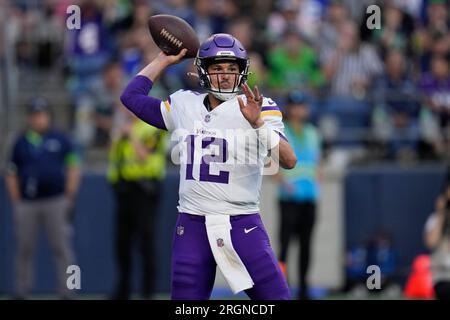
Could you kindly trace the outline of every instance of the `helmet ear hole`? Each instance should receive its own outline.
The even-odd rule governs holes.
[[[237,63],[239,68],[239,72],[241,73],[245,72],[246,74],[247,60],[239,59],[237,59]]]

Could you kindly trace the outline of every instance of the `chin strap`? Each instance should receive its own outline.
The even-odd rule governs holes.
[[[238,93],[236,92],[225,93],[213,92],[210,91],[216,98],[222,101],[227,101],[232,99],[237,96]]]
[[[227,101],[237,96],[239,92],[238,91],[234,92],[228,92],[230,93],[225,92],[221,92],[210,90],[206,90],[215,96],[218,99],[222,101]],[[193,77],[198,79],[200,78],[198,74],[193,72],[187,72],[186,75],[190,77]]]

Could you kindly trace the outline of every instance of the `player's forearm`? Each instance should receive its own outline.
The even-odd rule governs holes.
[[[138,75],[144,76],[148,78],[153,82],[159,78],[159,77],[167,67],[168,66],[167,62],[165,62],[159,58],[159,56],[156,58],[139,72]]]
[[[282,138],[281,138],[279,143],[277,147],[278,148],[279,158],[279,162],[281,166],[285,169],[293,169],[295,166],[297,162],[297,158],[293,150],[288,141],[287,141]]]
[[[145,122],[160,129],[167,130],[162,116],[160,107],[161,103],[161,100],[153,97],[149,97],[148,95],[154,83],[146,76],[138,75],[132,79],[120,97],[122,103],[126,107],[138,117]]]
[[[255,123],[256,124],[250,123],[256,130],[259,142],[268,150],[270,150],[272,159],[280,164],[284,169],[290,169],[294,168],[297,162],[297,158],[292,148],[289,143],[283,135],[273,128],[272,129],[271,125],[262,121],[262,125],[258,124],[256,120]]]
[[[159,53],[156,58],[139,72],[138,75],[144,76],[148,78],[153,82],[160,76],[167,67],[173,64],[179,63],[183,58],[186,55],[187,49],[182,49],[178,55],[172,55],[168,56],[162,52]]]

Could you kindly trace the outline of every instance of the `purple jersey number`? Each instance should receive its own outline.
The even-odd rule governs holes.
[[[227,140],[220,138],[206,137],[202,139],[202,149],[206,149],[213,145],[217,145],[219,148],[219,154],[203,155],[201,159],[200,166],[200,174],[199,181],[209,182],[220,183],[228,184],[229,180],[229,171],[219,171],[219,174],[210,174],[210,162],[226,163],[228,157],[227,148]],[[196,135],[188,135],[185,140],[187,143],[187,152],[188,158],[186,168],[186,180],[195,180],[193,176],[193,169],[195,146],[195,139]]]

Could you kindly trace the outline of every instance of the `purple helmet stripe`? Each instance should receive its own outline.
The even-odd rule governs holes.
[[[213,35],[202,43],[199,49],[198,58],[206,58],[211,57],[215,58],[220,57],[225,57],[243,59],[248,59],[246,50],[238,40],[230,35],[221,33]]]

